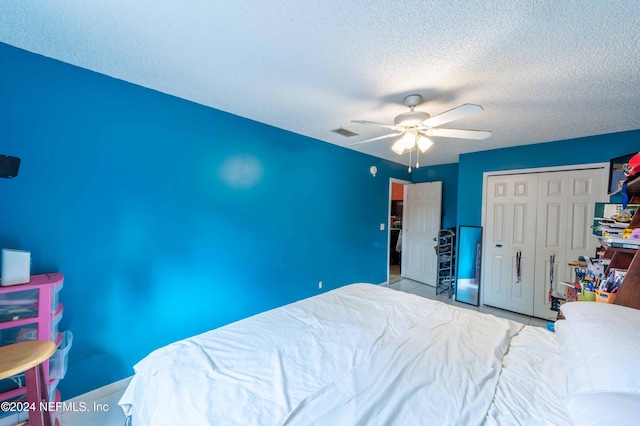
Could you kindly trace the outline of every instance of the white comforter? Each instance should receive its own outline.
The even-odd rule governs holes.
[[[564,384],[549,386],[517,362],[506,370],[511,339],[528,326],[370,284],[355,284],[279,308],[170,345],[155,351],[135,366],[135,375],[120,402],[126,414],[132,417],[134,426],[176,424],[203,425],[331,425],[514,424],[544,424],[550,419],[538,416],[542,409],[559,411],[561,420],[565,418],[560,403]],[[520,351],[553,366],[548,374],[557,374],[559,356],[551,333],[541,330],[522,340]],[[522,382],[528,384],[542,382],[539,392],[534,389],[535,398],[528,399],[510,389]],[[520,378],[520,374],[529,375],[528,381]]]

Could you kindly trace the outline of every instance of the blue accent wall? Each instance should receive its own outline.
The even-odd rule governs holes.
[[[460,155],[459,160],[457,215],[458,224],[481,226],[483,172],[509,170],[594,163],[608,162],[613,158],[640,151],[640,130],[623,132],[545,143],[471,153]]]
[[[389,177],[411,180],[405,167],[179,99],[5,45],[0,43],[0,152],[23,159],[17,178],[0,180],[0,246],[32,251],[32,274],[60,271],[66,276],[60,299],[66,308],[60,326],[74,333],[67,377],[59,384],[64,400],[133,374],[132,366],[150,351],[171,342],[309,296],[355,282],[384,282],[387,278],[387,231],[379,231],[380,223],[388,223]],[[368,171],[372,164],[379,169],[375,179]]]
[[[417,169],[413,169],[411,179],[412,183],[417,183],[442,181],[442,229],[456,227],[457,223],[457,209],[458,177],[458,163],[449,164],[421,167]]]

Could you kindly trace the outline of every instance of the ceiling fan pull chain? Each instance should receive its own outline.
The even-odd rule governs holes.
[[[410,174],[412,170],[411,163],[411,157],[412,157],[411,155],[412,151],[409,151],[409,164],[408,171]]]
[[[416,169],[420,168],[419,167],[419,157],[420,149],[416,149]]]

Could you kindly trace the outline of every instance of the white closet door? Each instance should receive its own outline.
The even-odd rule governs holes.
[[[442,182],[424,183],[405,185],[405,202],[403,222],[403,229],[402,276],[428,285],[435,286],[437,281],[437,260],[434,248],[436,244],[435,240],[441,225]]]
[[[483,285],[484,304],[533,316],[534,279],[536,222],[537,175],[533,174],[494,176],[488,178],[486,215],[485,220],[484,254],[483,267],[485,271]],[[516,253],[521,252],[519,275],[518,273]]]
[[[573,269],[568,267],[567,263],[581,256],[594,256],[597,242],[591,235],[595,202],[604,200],[605,192],[602,168],[573,171],[545,173],[539,174],[538,189],[537,218],[537,229],[535,263],[536,277],[534,300],[534,316],[542,318],[555,319],[556,313],[550,310],[549,296],[550,284],[550,257],[555,254],[553,286],[556,291],[560,289],[559,281],[574,282]]]

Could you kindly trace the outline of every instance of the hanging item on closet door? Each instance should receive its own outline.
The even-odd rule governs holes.
[[[516,269],[517,279],[516,283],[520,283],[521,281],[521,266],[522,254],[520,250],[519,249],[516,253]]]
[[[554,272],[555,254],[550,255],[550,281],[549,298],[549,302],[552,302],[553,285],[554,279]]]

